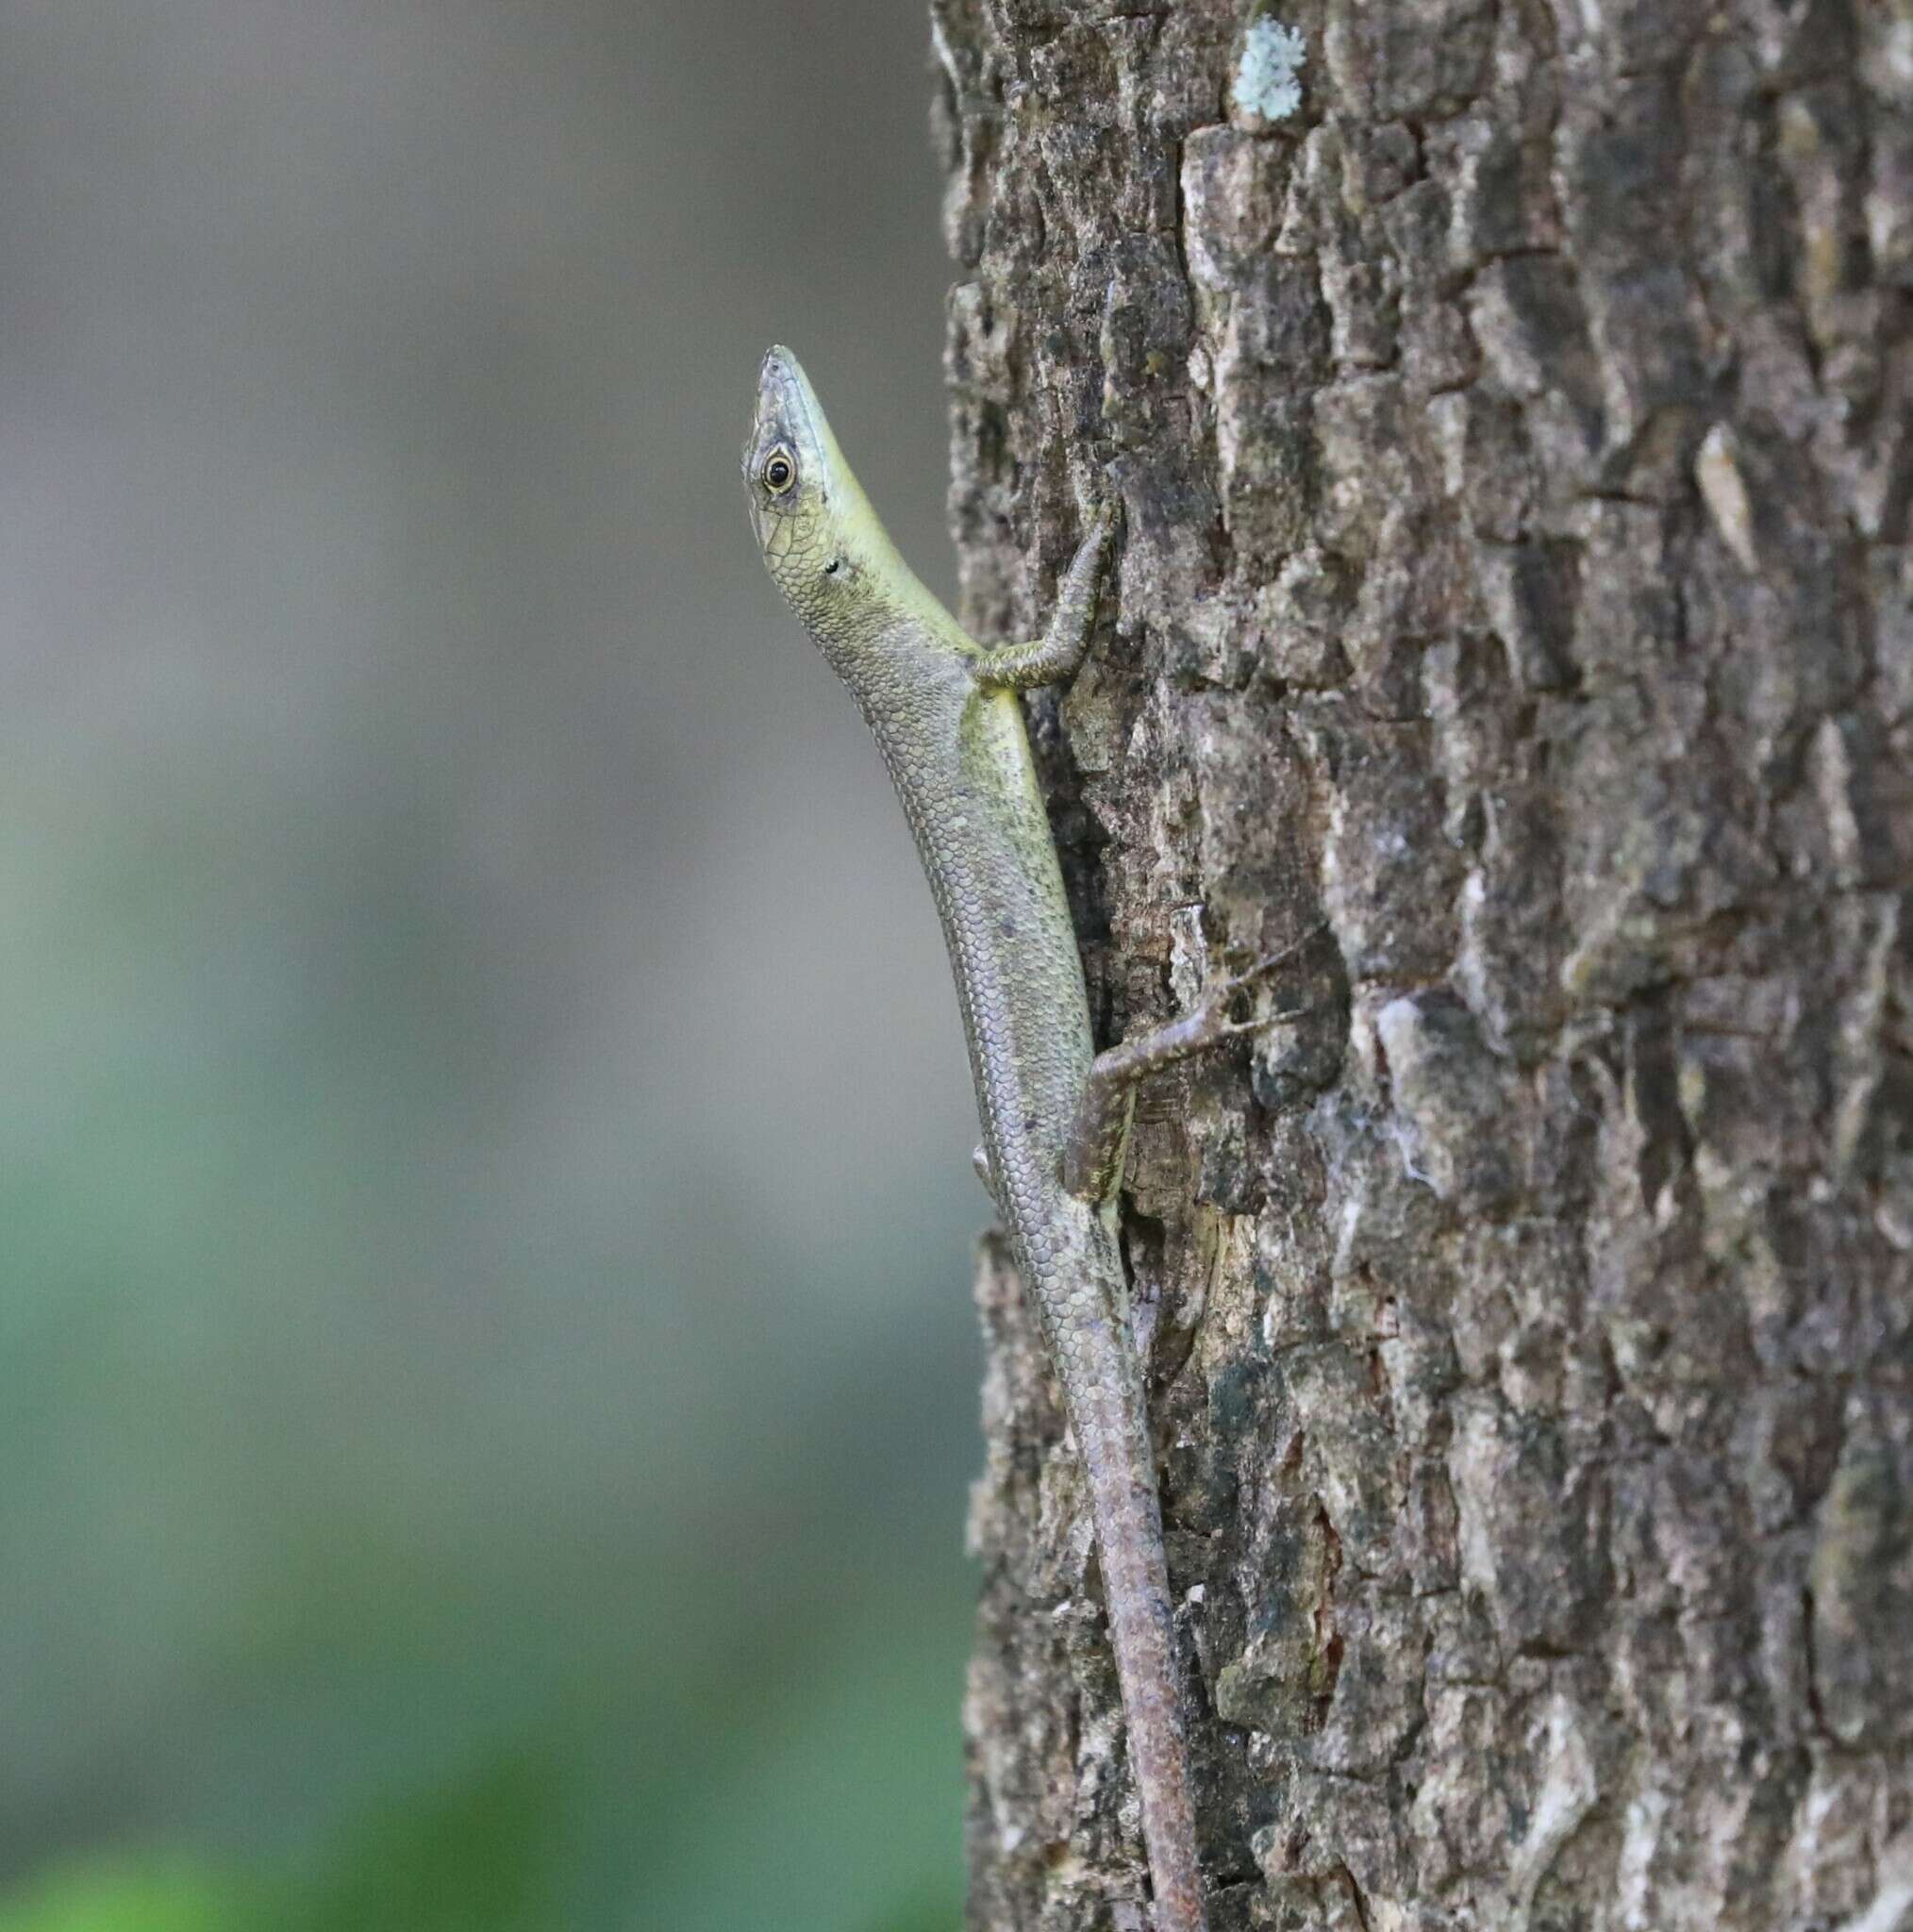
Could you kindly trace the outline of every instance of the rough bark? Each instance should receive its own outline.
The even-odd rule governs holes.
[[[1078,486],[1103,471],[1127,515],[1115,616],[1070,692],[1031,704],[1106,1040],[1173,1012],[1228,948],[1273,944],[1325,918],[1322,954],[1283,990],[1312,1016],[1158,1095],[1137,1130],[1125,1226],[1148,1342],[1214,1927],[1895,1928],[1913,1914],[1913,976],[1906,891],[1912,873],[1913,0],[1290,0],[1259,29],[1235,6],[935,0],[948,160],[955,518],[969,622],[986,639],[1034,635],[1079,528]],[[971,1687],[973,1925],[993,1928],[1139,1927],[1142,1866],[1079,1488],[1033,1326],[999,1252],[985,1251],[988,1460],[972,1512],[986,1584]]]

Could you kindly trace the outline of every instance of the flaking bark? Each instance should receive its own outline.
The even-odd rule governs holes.
[[[1068,694],[1030,701],[1105,1041],[1172,1014],[1205,979],[1325,918],[1328,937],[1281,991],[1311,1016],[1156,1094],[1133,1144],[1125,1232],[1150,1361],[1214,1928],[1862,1928],[1913,1924],[1913,3],[1889,0],[1295,0],[1264,18],[1300,35],[1299,105],[1241,83],[1248,8],[935,0],[952,251],[953,501],[968,624],[986,641],[1037,634],[1100,475],[1126,512],[1114,615]],[[1081,1495],[1035,1330],[999,1251],[986,1247],[977,1290],[990,1345],[986,1466],[972,1513],[986,1582],[971,1685],[973,1925],[1001,1932],[1139,1926],[1140,1854]]]

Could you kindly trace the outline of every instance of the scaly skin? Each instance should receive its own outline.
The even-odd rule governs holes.
[[[765,358],[743,466],[754,528],[771,575],[859,704],[896,785],[940,915],[962,1010],[993,1191],[1045,1336],[1086,1474],[1155,1896],[1156,1932],[1204,1932],[1187,1753],[1178,1717],[1172,1615],[1143,1388],[1129,1328],[1113,1198],[1079,1199],[1062,1182],[1065,1143],[1094,1055],[1081,961],[1018,697],[987,674],[993,660],[1015,682],[1038,654],[992,655],[971,639],[902,561],[840,454],[807,380],[790,352],[774,347]],[[1093,582],[1089,548],[1072,588]]]

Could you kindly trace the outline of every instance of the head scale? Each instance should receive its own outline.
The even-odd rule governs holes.
[[[879,561],[876,545],[888,548],[862,491],[839,449],[815,393],[797,360],[786,348],[773,347],[762,363],[752,428],[744,448],[742,468],[753,526],[768,570],[786,597],[812,628],[826,622],[853,585]]]

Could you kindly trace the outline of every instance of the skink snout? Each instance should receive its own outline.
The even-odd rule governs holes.
[[[817,409],[811,389],[801,364],[789,349],[780,344],[769,349],[761,365],[757,396],[757,428],[774,421],[784,433],[812,437],[821,412]]]

